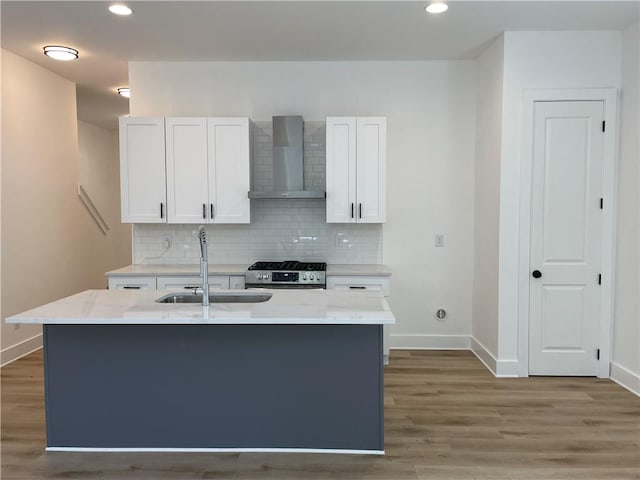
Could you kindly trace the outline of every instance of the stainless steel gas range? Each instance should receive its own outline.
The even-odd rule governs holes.
[[[291,289],[302,288],[326,288],[326,263],[318,262],[280,261],[282,262],[257,262],[249,267],[246,275],[245,288],[287,288]]]

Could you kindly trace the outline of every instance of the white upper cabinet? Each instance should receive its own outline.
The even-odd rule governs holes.
[[[123,223],[165,223],[167,218],[166,211],[165,145],[164,118],[121,117],[119,127],[121,183],[121,218]]]
[[[371,223],[384,223],[386,218],[386,117],[358,117],[356,131],[357,144],[356,149],[356,171],[356,201],[358,205],[358,211],[356,217],[358,222]]]
[[[169,223],[208,223],[208,176],[207,153],[207,118],[167,118],[165,123],[166,133],[167,202]]]
[[[172,223],[176,224],[227,223],[250,223],[250,203],[247,193],[250,188],[250,139],[249,118],[141,118],[121,118],[121,153],[122,221],[133,223]]]
[[[208,212],[210,223],[250,223],[250,201],[247,194],[250,189],[250,135],[248,118],[209,118],[207,122],[208,168],[208,199],[209,205]]]
[[[356,117],[328,117],[326,123],[326,197],[327,223],[346,223],[355,222],[356,188]]]
[[[326,203],[328,223],[384,223],[386,213],[386,117],[328,117],[326,124],[326,156],[327,194]]]

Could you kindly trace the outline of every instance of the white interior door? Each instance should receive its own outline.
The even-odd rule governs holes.
[[[599,333],[601,244],[602,214],[600,200],[601,195],[604,103],[599,101],[564,102],[535,102],[534,110],[530,274],[529,371],[530,375],[572,375],[593,376],[597,375],[597,354]]]

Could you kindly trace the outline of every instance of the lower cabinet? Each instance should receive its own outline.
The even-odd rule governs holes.
[[[229,276],[229,288],[233,290],[241,290],[245,289],[245,276],[243,275],[231,275],[233,276]]]
[[[202,278],[198,275],[174,276],[157,276],[153,275],[145,276],[117,275],[111,275],[108,280],[108,289],[160,290],[171,289],[188,289],[202,287]],[[245,289],[245,277],[242,275],[209,275],[209,284],[211,289]]]
[[[117,276],[119,277],[110,276],[108,282],[108,288],[112,290],[121,290],[125,289],[138,290],[156,290],[156,276]]]
[[[385,299],[389,300],[390,296],[390,276],[326,276],[326,283],[327,289],[371,290],[376,291],[381,291]],[[390,325],[383,325],[383,356],[385,365],[389,363],[389,349]]]
[[[202,278],[199,276],[157,276],[157,290],[172,289],[190,289],[197,288],[202,286]],[[208,278],[210,289],[229,289],[229,276],[210,275]]]

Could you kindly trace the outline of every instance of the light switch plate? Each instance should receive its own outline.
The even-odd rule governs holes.
[[[435,236],[434,243],[435,247],[444,247],[445,236],[442,234],[436,234]]]

